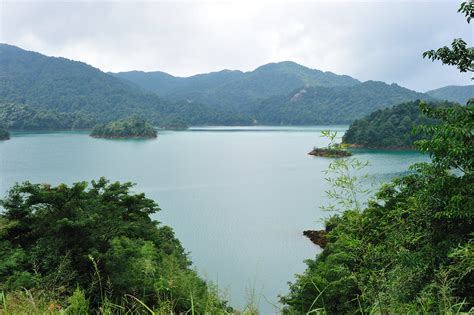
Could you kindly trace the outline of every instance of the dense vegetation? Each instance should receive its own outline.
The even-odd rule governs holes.
[[[165,121],[161,123],[160,128],[171,130],[184,130],[188,128],[186,121],[179,116],[170,116],[172,117],[168,117]]]
[[[260,100],[277,95],[285,95],[300,87],[307,86],[348,86],[358,84],[360,81],[347,76],[307,68],[293,62],[283,62],[266,64],[252,71],[246,72],[225,70],[206,74],[201,74],[185,78],[175,77],[162,72],[140,72],[136,71],[113,74],[120,78],[125,79],[165,98],[173,100],[190,100],[222,108],[239,109]]]
[[[106,314],[119,313],[127,309],[140,313],[146,311],[136,299],[163,314],[188,312],[207,313],[221,312],[227,308],[214,289],[207,284],[190,268],[191,264],[182,247],[170,228],[150,219],[150,215],[160,210],[157,204],[142,194],[131,193],[131,183],[112,183],[102,178],[97,181],[76,183],[71,186],[61,185],[55,187],[45,184],[32,184],[27,182],[13,186],[1,204],[4,209],[0,216],[0,291],[6,292],[6,302],[0,298],[4,310],[11,309],[19,313],[41,313],[41,302],[47,306],[44,312],[68,308],[69,314],[86,314],[95,311]],[[23,293],[26,288],[29,296]]]
[[[433,97],[441,100],[445,100],[458,103],[464,106],[470,98],[474,98],[474,85],[467,85],[465,86],[448,86],[433,90],[427,92],[425,93]]]
[[[251,72],[227,71],[199,75],[187,78],[178,78],[162,72],[129,72],[115,74],[116,76],[130,81],[169,100],[183,100],[201,102],[217,108],[223,108],[230,109],[254,119],[260,124],[275,125],[308,125],[319,124],[348,123],[375,110],[408,101],[413,101],[418,99],[433,100],[431,96],[406,89],[394,84],[390,85],[380,82],[369,81],[362,83],[347,76],[340,76],[330,73],[309,69],[291,62],[284,62],[265,65]]]
[[[289,313],[305,313],[311,310],[322,309],[331,314],[380,313],[402,314],[422,312],[431,313],[443,313],[469,310],[474,304],[474,195],[474,139],[471,132],[474,127],[474,103],[470,106],[432,110],[427,107],[423,111],[434,118],[441,120],[441,124],[424,128],[433,138],[422,142],[417,147],[433,156],[433,163],[418,164],[411,168],[414,173],[395,180],[383,187],[370,202],[367,208],[361,211],[355,207],[347,207],[344,213],[331,216],[326,222],[327,244],[322,253],[313,260],[307,260],[308,269],[290,285],[290,294],[281,298]],[[351,176],[346,176],[334,182],[344,185],[351,182]],[[355,205],[355,199],[343,205]]]
[[[134,116],[127,119],[116,121],[110,122],[106,124],[100,124],[95,126],[90,135],[97,138],[157,138],[157,132],[155,128],[151,125],[147,123],[145,119],[137,116]]]
[[[0,102],[25,105],[30,109],[44,113],[54,119],[54,114],[63,113],[84,114],[88,117],[93,116],[97,122],[106,122],[124,118],[134,114],[139,114],[145,116],[153,123],[158,125],[169,116],[180,116],[189,124],[197,125],[210,124],[224,124],[228,125],[251,124],[250,118],[224,110],[217,110],[205,105],[185,101],[176,103],[165,101],[152,93],[144,91],[121,80],[83,63],[61,58],[49,57],[33,52],[23,50],[17,47],[4,44],[0,44],[0,67],[2,71],[0,77]],[[37,127],[33,129],[49,129],[49,127]],[[0,115],[3,113],[0,107]]]
[[[10,135],[7,129],[6,129],[2,127],[0,127],[0,140],[6,140],[10,139]]]
[[[0,44],[0,65],[2,72],[0,79],[0,102],[18,104],[40,114],[28,114],[26,120],[36,116],[31,123],[21,118],[11,129],[79,129],[90,128],[97,123],[104,123],[136,114],[146,116],[149,121],[158,126],[170,126],[169,121],[178,119],[186,125],[250,125],[255,123],[273,125],[302,125],[348,123],[375,110],[418,99],[433,100],[431,96],[406,89],[394,84],[369,81],[362,83],[350,77],[307,68],[292,62],[284,62],[264,65],[251,72],[231,71],[227,70],[184,78],[175,77],[159,72],[130,72],[109,75],[86,64],[62,58],[49,57],[5,44]],[[0,115],[5,116],[4,109],[0,107]]]
[[[18,104],[40,114],[28,114],[26,120],[36,116],[31,123],[20,117],[11,129],[79,129],[90,128],[97,123],[103,123],[137,114],[144,116],[155,125],[162,126],[169,125],[170,120],[179,119],[186,125],[227,125],[276,124],[299,125],[349,123],[377,109],[388,107],[399,103],[418,99],[433,100],[431,96],[406,89],[394,84],[390,85],[380,82],[369,81],[362,83],[350,77],[307,68],[292,62],[284,62],[264,65],[251,72],[231,71],[227,70],[184,78],[179,78],[160,72],[145,73],[136,71],[116,74],[107,74],[86,64],[62,58],[49,57],[5,44],[0,44],[0,65],[2,72],[0,79],[0,103]],[[472,91],[468,89],[463,95],[463,100]],[[4,108],[0,107],[0,115],[4,115]]]
[[[412,148],[415,141],[422,139],[425,135],[413,132],[414,127],[420,125],[431,125],[437,122],[423,114],[419,109],[420,101],[414,102],[402,103],[391,108],[381,109],[353,122],[342,138],[343,143],[375,148]],[[456,105],[453,103],[431,103],[432,106],[442,106],[446,107]]]
[[[87,114],[79,112],[71,113],[37,109],[33,108],[29,106],[10,103],[0,103],[0,122],[2,122],[7,129],[14,130],[60,130],[83,129],[91,129],[97,122],[96,117],[91,114]]]
[[[261,103],[256,110],[255,116],[259,123],[264,124],[293,125],[304,125],[350,123],[356,119],[364,116],[378,109],[384,108],[407,101],[420,99],[431,100],[432,98],[424,94],[418,93],[399,86],[395,84],[390,85],[380,82],[368,81],[357,85],[345,87],[313,87],[301,89],[286,96],[270,98]]]
[[[439,122],[433,125],[416,127],[428,137],[415,143],[420,152],[429,153],[433,162],[416,164],[411,167],[412,173],[396,179],[382,187],[364,210],[356,193],[361,190],[352,166],[359,172],[358,163],[342,159],[332,163],[330,169],[336,177],[328,178],[334,187],[327,193],[343,211],[326,220],[327,241],[322,253],[312,260],[307,261],[308,268],[290,286],[290,293],[280,299],[286,305],[285,312],[290,313],[324,312],[334,314],[378,313],[383,314],[448,314],[474,311],[474,194],[474,98],[467,106],[433,107],[420,103],[423,113]],[[428,51],[424,56],[458,67],[460,71],[471,71],[474,60],[473,48],[466,48],[458,39],[453,42],[453,48],[444,47],[436,51]],[[470,2],[464,2],[460,9],[470,20],[474,15],[474,5]]]

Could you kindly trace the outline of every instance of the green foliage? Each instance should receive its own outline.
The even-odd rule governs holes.
[[[447,108],[432,108],[425,104],[421,104],[421,108],[424,114],[430,117],[439,118],[443,121],[441,124],[426,126],[419,126],[417,130],[430,134],[432,138],[422,140],[416,143],[419,150],[430,154],[436,164],[444,168],[455,168],[465,173],[472,172],[474,167],[474,99],[471,99],[467,106],[455,106]]]
[[[338,159],[331,163],[328,168],[324,173],[326,175],[325,179],[329,184],[331,188],[326,191],[326,195],[333,203],[330,205],[320,207],[324,210],[342,212],[346,210],[352,210],[358,212],[362,210],[363,202],[366,198],[368,191],[365,187],[365,183],[367,179],[367,175],[361,175],[361,171],[368,165],[368,161],[362,161],[356,158],[344,158],[342,159]]]
[[[0,103],[0,120],[8,129],[15,130],[60,130],[83,129],[92,128],[97,122],[96,118],[91,114],[87,114],[78,112],[74,113],[68,113],[35,109],[29,106],[10,103]]]
[[[324,157],[334,158],[351,156],[353,154],[344,147],[344,146],[339,143],[336,143],[337,132],[329,130],[321,130],[321,137],[327,138],[329,141],[328,147],[320,148],[314,147],[312,151],[308,153],[310,155]]]
[[[461,39],[457,38],[459,39],[454,39],[451,45],[451,48],[445,46],[436,50],[431,50],[423,53],[423,57],[426,57],[432,60],[432,61],[439,60],[446,64],[456,66],[461,72],[474,71],[474,47],[467,47],[467,43]]]
[[[403,88],[395,84],[390,85],[380,82],[369,81],[362,83],[350,77],[337,75],[332,73],[309,69],[291,62],[284,62],[265,65],[253,71],[244,73],[237,71],[224,71],[185,78],[177,78],[164,73],[127,72],[115,74],[117,77],[128,80],[169,100],[184,100],[207,104],[214,108],[230,110],[235,115],[241,115],[254,118],[259,124],[278,125],[305,125],[343,123],[348,123],[371,112],[376,109],[383,108],[403,102],[418,99],[434,100],[430,96]]]
[[[422,139],[426,136],[426,132],[420,132],[414,133],[413,130],[417,125],[434,125],[438,121],[423,114],[420,108],[421,101],[414,101],[416,102],[403,103],[393,107],[379,110],[372,113],[366,117],[354,121],[346,132],[343,137],[343,143],[378,148],[406,148],[413,147],[415,141]],[[457,106],[455,103],[439,102],[437,103],[430,103],[431,106],[438,107],[448,107]]]
[[[328,148],[330,149],[333,148],[337,149],[341,146],[337,143],[336,142],[337,133],[336,131],[328,130],[322,130],[321,133],[321,137],[326,138],[329,140]]]
[[[0,127],[0,140],[6,140],[10,139],[10,135],[7,129]]]
[[[450,48],[445,46],[436,50],[430,50],[423,53],[423,58],[427,57],[433,61],[440,60],[444,64],[455,66],[459,69],[460,72],[474,72],[474,47],[468,47],[466,42],[459,38],[453,40]],[[458,11],[464,14],[467,19],[467,22],[470,23],[470,21],[474,16],[474,4],[472,0],[467,1],[469,2],[463,2]]]
[[[140,72],[136,71],[116,73],[115,76],[132,82],[137,85],[162,97],[172,100],[190,100],[194,102],[208,104],[216,108],[241,109],[264,99],[277,95],[285,95],[302,86],[351,86],[360,82],[348,76],[338,75],[333,73],[310,69],[290,61],[283,62],[266,64],[250,72],[232,71],[226,70],[205,74],[201,74],[185,78],[175,77],[162,72]]]
[[[83,63],[60,58],[48,57],[12,46],[0,44],[0,65],[3,71],[0,80],[0,102],[19,104],[37,112],[22,118],[14,117],[15,129],[70,129],[89,128],[96,124],[125,118],[136,114],[141,115],[157,126],[174,126],[176,118],[186,123],[179,123],[180,128],[185,125],[250,125],[255,123],[279,125],[306,125],[340,123],[348,123],[373,111],[406,101],[419,99],[432,100],[430,96],[403,88],[397,85],[370,81],[362,83],[350,77],[306,68],[291,62],[285,62],[265,65],[251,72],[225,71],[179,79],[163,73],[151,73],[135,72],[110,75]],[[4,110],[0,106],[0,117]]]
[[[431,155],[433,161],[412,166],[413,173],[394,180],[381,188],[363,211],[354,210],[351,205],[344,206],[347,210],[328,219],[326,225],[328,242],[322,253],[313,260],[307,260],[308,269],[291,284],[289,294],[280,299],[286,306],[284,312],[291,314],[301,314],[322,309],[331,314],[377,313],[382,314],[456,314],[474,311],[474,253],[473,249],[474,235],[474,176],[473,169],[474,105],[472,101],[465,107],[457,106],[433,108],[421,103],[422,111],[440,123],[418,128],[429,136],[415,144],[420,150]],[[340,188],[350,196],[351,187],[334,182],[333,187]],[[463,64],[463,56],[458,56],[456,60],[441,60],[448,64]],[[345,196],[335,195],[337,202]],[[460,11],[467,11],[465,3]]]
[[[17,109],[21,112],[25,110],[29,113],[4,114],[5,108],[0,107],[0,117],[7,115],[14,124],[13,129],[53,129],[90,128],[97,123],[102,123],[127,117],[136,114],[144,115],[152,123],[158,125],[170,116],[180,116],[192,125],[219,124],[231,125],[248,124],[252,122],[250,118],[225,109],[219,110],[195,102],[191,103],[186,101],[172,102],[163,100],[153,93],[143,91],[139,88],[83,63],[61,58],[48,57],[37,53],[23,50],[17,47],[4,44],[0,44],[0,67],[2,71],[0,78],[0,103],[26,105],[28,109]],[[72,114],[71,118],[63,113]]]
[[[46,300],[52,300],[63,306],[85,307],[87,299],[90,304],[89,309],[122,304],[125,294],[132,295],[152,307],[166,304],[172,312],[187,312],[191,307],[189,296],[193,295],[195,309],[201,314],[208,306],[208,301],[213,293],[208,286],[190,267],[190,263],[181,245],[169,227],[160,225],[149,217],[160,210],[154,201],[146,198],[143,194],[135,194],[130,191],[132,184],[111,183],[102,178],[89,184],[81,182],[68,186],[62,184],[56,187],[25,182],[12,187],[1,204],[4,209],[0,216],[0,290],[16,292],[23,287],[37,292]],[[218,307],[226,309],[225,303],[219,300]]]
[[[371,201],[364,211],[348,210],[327,220],[328,244],[316,259],[307,261],[308,267],[304,274],[298,275],[295,282],[290,285],[290,293],[282,299],[288,313],[304,313],[313,309],[323,308],[330,314],[349,313],[402,313],[419,312],[422,308],[427,313],[441,313],[469,310],[473,304],[474,288],[473,257],[468,250],[472,248],[472,229],[474,221],[473,174],[456,175],[434,163],[415,166],[416,173],[396,180],[382,188],[377,194],[377,199]],[[352,196],[350,187],[335,184],[348,196]],[[355,207],[343,203],[344,198],[335,196],[347,210]]]
[[[273,97],[263,101],[255,107],[255,117],[260,124],[291,125],[313,125],[345,123],[350,123],[357,119],[369,114],[376,110],[381,109],[405,102],[420,99],[433,100],[430,96],[403,88],[395,84],[390,85],[380,82],[369,81],[351,86],[329,87],[307,87],[295,91],[289,95]]]
[[[89,311],[89,303],[83,291],[78,287],[68,299],[68,303],[69,305],[67,309],[67,312],[72,314],[79,315],[87,315]]]
[[[467,22],[470,23],[470,21],[473,17],[474,19],[474,3],[472,0],[468,0],[470,1],[462,2],[459,9],[458,8],[458,12],[463,13],[467,19]]]
[[[188,128],[186,121],[182,118],[178,116],[170,116],[172,117],[168,117],[165,121],[161,123],[160,128],[171,130],[184,130]]]
[[[133,116],[129,118],[104,124],[100,124],[95,126],[90,135],[93,137],[102,138],[157,138],[157,132],[155,128],[151,125],[147,123],[144,119],[138,116]]]

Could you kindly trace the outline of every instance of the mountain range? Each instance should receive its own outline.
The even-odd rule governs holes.
[[[0,118],[7,119],[12,126],[27,125],[11,123],[22,118],[15,116],[20,112],[28,112],[30,116],[41,116],[43,120],[35,121],[35,126],[41,125],[42,121],[58,113],[72,113],[81,117],[81,127],[88,127],[94,123],[108,121],[136,114],[144,116],[154,124],[161,125],[177,117],[185,120],[188,125],[248,125],[253,123],[278,125],[283,124],[303,125],[348,123],[373,111],[407,101],[419,99],[432,100],[437,98],[453,100],[460,93],[452,92],[452,88],[435,90],[428,94],[419,93],[396,85],[373,81],[361,82],[351,77],[308,68],[290,61],[267,64],[248,72],[226,70],[183,78],[160,72],[144,72],[136,71],[116,73],[107,73],[84,63],[63,58],[51,57],[5,44],[0,44],[0,104],[9,104],[0,108]],[[465,94],[472,97],[472,85]],[[21,111],[12,110],[16,105],[21,106]],[[8,115],[1,112],[3,108],[8,108]]]
[[[426,92],[426,94],[438,99],[456,102],[460,104],[465,105],[469,99],[474,97],[474,85],[467,85],[465,86],[448,86]]]
[[[296,89],[307,86],[335,87],[340,86],[351,86],[361,83],[357,80],[345,75],[337,75],[333,73],[310,69],[293,62],[287,61],[267,64],[248,72],[226,70],[204,74],[200,74],[185,78],[175,77],[163,72],[141,72],[137,71],[116,73],[112,74],[119,78],[128,80],[148,91],[153,92],[167,99],[183,100],[204,103],[212,106],[238,108],[277,95],[289,94]]]

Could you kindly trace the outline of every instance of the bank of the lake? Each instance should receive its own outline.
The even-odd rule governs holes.
[[[154,141],[136,139],[122,140],[93,139],[85,132],[37,133],[12,133],[11,140],[0,142],[0,190],[2,194],[17,181],[48,182],[54,184],[96,179],[101,176],[116,180],[137,182],[135,189],[158,201],[163,211],[157,214],[156,219],[172,227],[201,274],[217,282],[221,288],[228,291],[233,306],[241,307],[245,301],[248,288],[262,293],[260,308],[263,314],[272,313],[278,295],[287,292],[287,281],[294,280],[294,274],[305,270],[304,259],[313,257],[320,250],[301,232],[323,228],[320,219],[328,215],[317,207],[325,201],[324,192],[327,188],[323,172],[332,160],[307,155],[308,148],[326,146],[327,142],[319,134],[320,130],[329,129],[345,130],[346,126],[320,127],[237,127],[191,128],[185,131],[160,131],[160,137]],[[367,171],[377,180],[385,180],[407,170],[409,165],[428,158],[412,151],[393,151],[354,149],[354,156],[370,161]]]

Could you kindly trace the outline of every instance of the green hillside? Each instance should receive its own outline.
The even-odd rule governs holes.
[[[364,116],[378,109],[389,107],[402,102],[411,101],[419,99],[432,100],[432,98],[424,94],[407,89],[394,84],[389,85],[382,82],[370,81],[352,86],[330,87],[311,87],[298,90],[284,97],[276,97],[268,99],[262,102],[256,110],[256,118],[258,122],[263,124],[296,125],[335,124],[350,123],[356,119]]]
[[[72,113],[68,112],[60,112],[44,109],[40,109],[25,105],[10,103],[0,103],[0,121],[5,128],[13,130],[58,130],[81,129],[85,129],[92,128],[97,122],[97,118],[92,114],[88,113],[76,112]]]
[[[141,72],[135,71],[118,73],[114,75],[155,93],[165,98],[175,100],[188,100],[208,104],[219,107],[224,106],[234,108],[245,106],[275,95],[284,95],[303,86],[348,86],[358,84],[359,81],[350,77],[308,68],[293,62],[286,61],[284,62],[266,64],[252,71],[246,72],[226,70],[193,76],[184,78],[172,76],[162,72]]]
[[[136,116],[129,117],[131,118],[110,122],[106,124],[99,124],[95,126],[90,135],[91,136],[97,138],[157,138],[157,132],[155,128],[151,125],[144,120],[146,119]]]
[[[420,109],[420,101],[414,101],[400,104],[393,107],[378,110],[363,118],[354,121],[346,132],[343,137],[343,143],[364,146],[362,147],[385,148],[406,148],[413,147],[415,141],[422,139],[424,135],[420,133],[413,133],[414,126],[423,125],[431,125],[437,122],[423,114]],[[454,106],[456,103],[442,102],[428,104],[432,107],[445,107]]]
[[[141,87],[171,101],[183,100],[208,104],[213,107],[232,110],[257,120],[259,124],[276,125],[299,125],[348,123],[373,111],[400,103],[420,99],[435,100],[430,96],[407,89],[394,84],[389,85],[382,82],[367,81],[362,83],[352,77],[307,68],[293,62],[284,62],[267,64],[249,72],[234,71],[226,70],[183,78],[172,76],[163,72],[124,72],[113,75],[126,80],[132,85]]]
[[[153,123],[158,125],[169,116],[181,116],[190,124],[248,124],[251,119],[245,119],[227,112],[215,110],[206,105],[186,102],[171,102],[163,100],[156,95],[142,90],[84,63],[70,60],[63,58],[49,57],[35,52],[27,51],[11,45],[0,44],[0,102],[20,104],[35,110],[61,113],[92,114],[99,121],[105,122],[122,118],[135,114],[144,115]]]
[[[426,92],[429,95],[436,98],[441,100],[445,100],[459,103],[464,106],[470,98],[474,98],[474,85],[467,85],[465,86],[448,86],[433,90]]]
[[[79,128],[89,128],[95,124],[121,119],[134,115],[145,116],[153,125],[167,125],[169,121],[177,118],[187,125],[249,125],[255,123],[273,125],[347,124],[376,110],[404,102],[418,99],[433,100],[430,96],[407,89],[394,84],[389,85],[382,82],[369,81],[362,83],[350,77],[307,68],[292,62],[285,62],[268,64],[249,72],[231,71],[227,70],[184,78],[179,78],[160,72],[146,73],[137,71],[110,75],[84,63],[61,58],[49,57],[5,44],[0,44],[0,104],[15,104],[20,112],[34,111],[42,114],[29,114],[26,122],[23,114],[13,115],[0,112],[0,116],[8,116],[10,128],[31,129],[51,129],[57,125],[59,129]],[[58,118],[59,113],[69,113],[67,117]],[[36,121],[30,121],[34,115]]]

